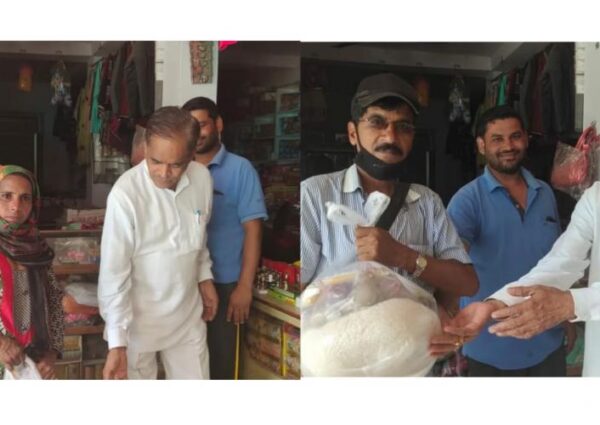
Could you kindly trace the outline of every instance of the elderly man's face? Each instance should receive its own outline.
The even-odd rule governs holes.
[[[193,153],[188,148],[188,143],[183,137],[177,136],[173,138],[165,138],[158,136],[154,136],[146,143],[146,159],[151,179],[158,188],[166,188],[175,190],[180,179],[193,157]]]
[[[359,149],[364,149],[381,160],[389,164],[399,163],[406,159],[412,148],[414,137],[414,114],[408,105],[402,105],[399,109],[388,111],[376,106],[369,106],[356,125],[353,121],[348,123],[348,133],[351,144],[355,146],[360,145]]]

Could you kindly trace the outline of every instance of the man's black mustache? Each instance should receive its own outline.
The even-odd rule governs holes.
[[[384,144],[375,148],[375,152],[391,152],[400,155],[404,154],[403,153],[402,149],[397,146],[393,144]]]
[[[515,150],[511,150],[509,151],[500,152],[497,154],[501,156],[504,155],[517,155],[521,153],[521,151]]]

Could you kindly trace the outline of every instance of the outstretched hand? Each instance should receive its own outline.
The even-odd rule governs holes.
[[[502,302],[495,300],[491,300],[483,302],[476,302],[471,304],[459,311],[457,315],[444,327],[444,331],[450,334],[470,339],[474,338],[479,334],[491,317],[493,312],[504,306]]]
[[[430,341],[429,354],[435,357],[443,357],[459,349],[461,345],[465,342],[463,337],[458,336],[445,332],[433,336]],[[438,304],[438,313],[442,328],[451,323],[452,318],[445,308]]]

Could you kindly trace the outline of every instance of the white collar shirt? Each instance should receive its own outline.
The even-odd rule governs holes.
[[[206,244],[206,226],[210,218],[213,188],[211,177],[206,167],[193,161],[188,165],[175,190],[161,189],[155,186],[149,175],[147,165],[144,161],[122,175],[111,190],[108,199],[102,238],[99,283],[99,300],[100,312],[106,323],[105,335],[110,347],[131,346],[138,351],[157,351],[171,346],[196,326],[201,338],[206,326],[201,320],[202,306],[197,283],[212,278],[210,257]]]

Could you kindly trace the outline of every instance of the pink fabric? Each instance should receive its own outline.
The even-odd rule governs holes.
[[[225,50],[229,46],[237,43],[237,41],[219,41],[218,44],[218,50],[221,51]]]

